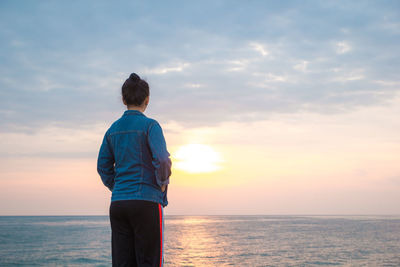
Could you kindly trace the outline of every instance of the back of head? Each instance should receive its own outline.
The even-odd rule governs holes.
[[[136,73],[132,73],[128,79],[126,80],[122,86],[122,96],[124,101],[127,106],[141,106],[146,98],[149,94],[149,87],[148,83],[139,77]]]

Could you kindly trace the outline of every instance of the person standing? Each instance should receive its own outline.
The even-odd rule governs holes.
[[[103,183],[112,193],[109,214],[112,234],[111,238],[112,252],[112,266],[163,266],[164,258],[163,254],[164,236],[164,221],[163,208],[168,205],[167,194],[172,165],[161,126],[157,121],[143,114],[149,102],[149,84],[133,72],[122,86],[122,99],[127,108],[122,117],[115,121],[105,133],[98,155],[97,170]]]

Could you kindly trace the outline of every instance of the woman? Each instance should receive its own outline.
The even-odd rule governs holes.
[[[122,117],[113,123],[105,134],[98,156],[97,169],[104,185],[112,191],[111,202],[109,212],[112,234],[112,260],[113,266],[163,266],[163,228],[164,224],[163,209],[168,203],[167,198],[167,190],[171,173],[171,162],[161,127],[157,121],[147,117],[143,114],[149,102],[149,87],[147,82],[143,80],[136,74],[132,73],[122,86],[122,99],[127,108]]]

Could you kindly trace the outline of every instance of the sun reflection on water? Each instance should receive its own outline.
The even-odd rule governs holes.
[[[225,258],[224,247],[227,247],[227,243],[218,241],[214,237],[214,233],[210,232],[207,226],[209,225],[207,218],[200,217],[196,218],[191,217],[176,221],[172,221],[166,224],[171,233],[176,233],[172,236],[166,236],[166,246],[167,248],[166,253],[168,256],[165,262],[167,266],[212,266],[217,262]],[[221,261],[219,265],[225,265]]]

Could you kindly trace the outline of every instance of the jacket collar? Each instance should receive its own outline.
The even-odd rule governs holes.
[[[123,114],[123,116],[130,115],[140,115],[145,116],[141,111],[135,110],[126,110]]]

